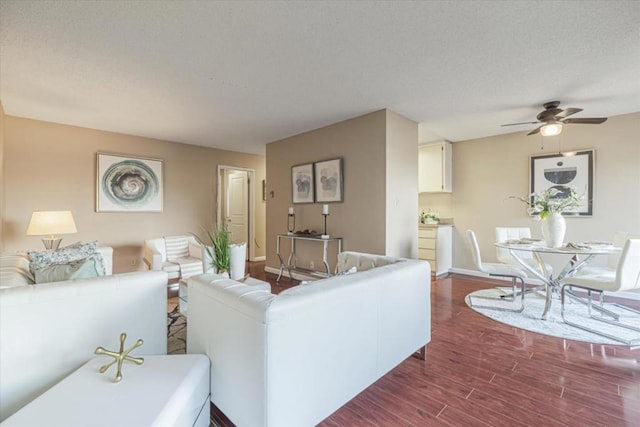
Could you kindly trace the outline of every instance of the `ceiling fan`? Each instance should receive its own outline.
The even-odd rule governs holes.
[[[528,124],[542,124],[538,127],[526,135],[532,135],[540,132],[544,136],[549,136],[558,135],[562,130],[563,124],[600,124],[606,121],[607,117],[589,118],[566,118],[584,110],[577,108],[570,108],[564,109],[558,108],[560,101],[551,101],[543,104],[544,110],[535,117],[538,121],[506,124],[501,126],[508,126]]]

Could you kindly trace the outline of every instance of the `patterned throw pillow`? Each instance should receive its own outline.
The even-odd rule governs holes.
[[[67,280],[92,278],[100,276],[100,269],[98,261],[94,256],[90,256],[90,257],[77,261],[61,264],[52,264],[35,271],[35,283],[50,283]]]
[[[98,271],[101,276],[106,274],[104,263],[102,256],[97,250],[97,241],[85,244],[79,242],[69,246],[51,251],[37,252],[27,252],[31,260],[30,269],[35,275],[36,271],[54,264],[68,264],[77,261],[87,259],[95,259]]]

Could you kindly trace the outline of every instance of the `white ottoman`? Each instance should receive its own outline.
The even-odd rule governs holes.
[[[144,356],[144,364],[139,366],[126,360],[123,365],[123,379],[118,383],[111,382],[117,368],[114,364],[104,375],[98,372],[99,368],[112,359],[108,357],[95,357],[70,375],[1,423],[1,427],[20,426],[28,427],[37,426],[61,427],[112,426],[169,426],[202,427],[209,426],[210,420],[209,390],[210,362],[205,355]]]

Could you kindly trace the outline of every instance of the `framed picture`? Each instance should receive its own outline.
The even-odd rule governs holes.
[[[293,203],[314,203],[313,167],[313,163],[308,164],[297,165],[292,167],[292,197]]]
[[[118,155],[105,153],[97,153],[97,179],[96,212],[163,212],[163,160]]]
[[[542,192],[553,186],[561,191],[566,191],[567,187],[573,187],[578,195],[583,197],[583,203],[576,209],[563,212],[563,215],[592,216],[594,160],[594,149],[568,153],[560,153],[534,156],[530,157],[530,193],[537,193]],[[559,193],[557,197],[561,198],[567,197],[567,193]]]
[[[343,201],[343,184],[342,163],[342,159],[340,158],[314,163],[315,172],[316,194],[316,202],[339,202]]]

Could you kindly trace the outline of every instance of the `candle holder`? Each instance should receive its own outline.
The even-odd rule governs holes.
[[[294,234],[295,226],[295,214],[293,213],[289,213],[288,216],[288,228],[287,226],[288,234],[290,235]]]
[[[327,218],[329,215],[328,213],[324,213],[322,214],[324,217],[324,232],[321,236],[322,239],[329,239],[330,237],[331,236],[327,234]]]

